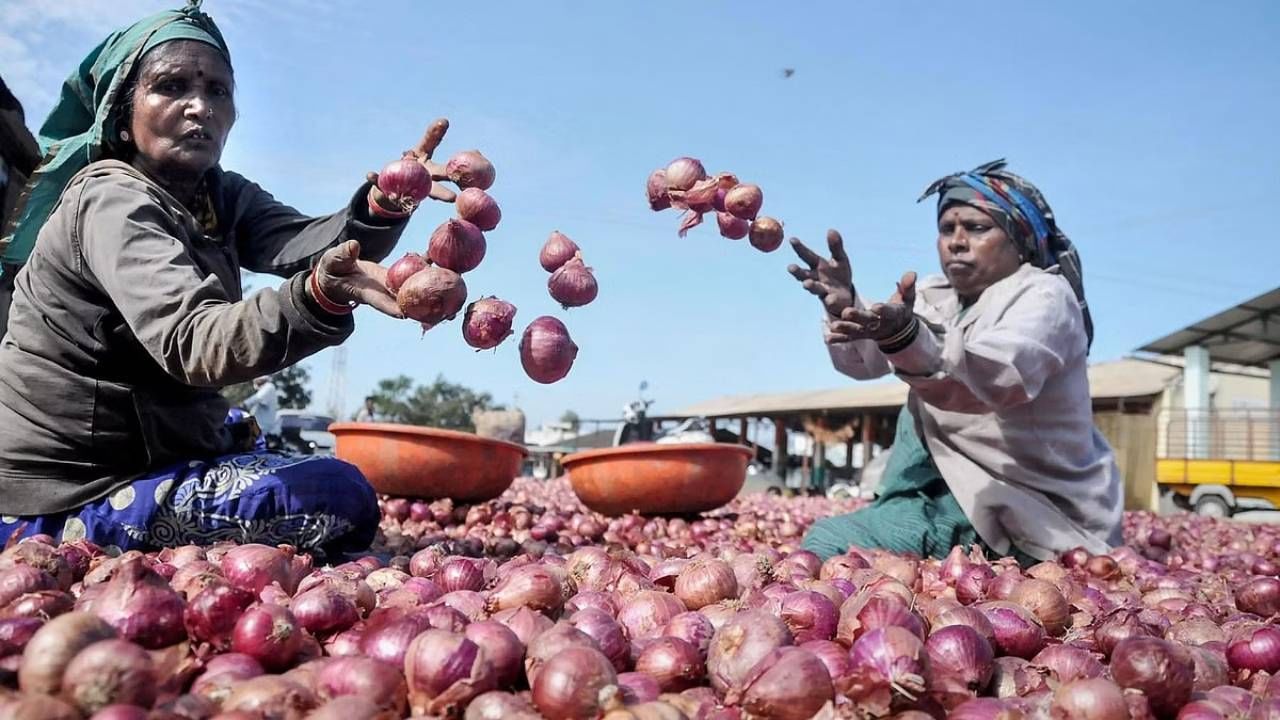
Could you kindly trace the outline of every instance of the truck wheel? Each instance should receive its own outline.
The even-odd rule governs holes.
[[[1207,517],[1224,518],[1231,516],[1231,511],[1225,500],[1218,496],[1211,495],[1207,495],[1198,499],[1194,507],[1196,514]]]

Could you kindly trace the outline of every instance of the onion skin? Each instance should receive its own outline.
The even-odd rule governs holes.
[[[535,706],[548,720],[596,720],[616,699],[618,694],[617,677],[610,661],[599,651],[589,647],[571,647],[562,651],[546,663],[533,684],[532,698]]]
[[[243,712],[248,717],[267,717],[280,720],[303,720],[318,704],[318,700],[311,690],[297,683],[280,676],[264,675],[247,680],[235,686],[222,705],[223,713]]]
[[[739,613],[723,625],[713,637],[708,655],[707,667],[713,689],[722,697],[732,693],[740,693],[755,666],[778,647],[793,645],[793,638],[788,628],[778,617],[762,611],[748,610]]]
[[[541,316],[533,321],[525,330],[519,346],[522,366],[528,376],[537,383],[550,384],[557,382],[567,376],[577,356],[579,348],[572,340],[567,329],[561,321],[551,316]]]
[[[669,163],[665,170],[665,175],[668,190],[688,191],[696,183],[707,178],[706,169],[701,162],[693,158],[687,157],[679,157]]]
[[[26,646],[18,673],[19,686],[23,692],[30,693],[57,694],[61,687],[64,669],[81,650],[99,641],[115,638],[117,634],[114,628],[98,617],[83,612],[70,612],[49,621],[31,637]]]
[[[477,188],[481,190],[488,190],[493,184],[496,178],[496,170],[490,161],[477,150],[466,150],[456,154],[447,161],[445,168],[445,175],[460,188]]]
[[[464,341],[470,346],[479,350],[491,349],[496,347],[513,334],[512,326],[517,310],[515,306],[510,303],[491,296],[476,301],[468,305],[464,316],[463,331]]]
[[[501,219],[501,211],[496,201],[483,190],[479,188],[474,187],[465,189],[459,193],[455,202],[455,206],[460,217],[472,223],[482,231],[491,231],[498,225]]]
[[[668,186],[665,169],[657,169],[652,172],[646,181],[646,193],[650,209],[655,212],[671,208],[671,203],[668,193]]]
[[[487,250],[487,244],[481,229],[469,221],[459,218],[450,218],[436,228],[429,241],[427,256],[430,261],[436,265],[459,274],[470,272],[480,265],[484,258]]]
[[[465,282],[458,273],[443,267],[429,266],[408,278],[400,288],[396,296],[398,306],[405,316],[421,323],[428,328],[455,317],[466,302],[467,290]]]
[[[754,716],[779,720],[806,720],[815,716],[820,709],[834,698],[835,691],[825,666],[817,657],[799,648],[783,647],[775,650],[754,670],[741,699],[742,707]]]
[[[411,709],[416,714],[439,715],[458,711],[477,695],[496,688],[496,675],[491,664],[477,645],[460,634],[431,629],[419,634],[409,646],[404,658],[404,675],[407,680]]]
[[[850,657],[853,667],[845,694],[872,712],[888,713],[900,696],[915,697],[926,689],[925,679],[928,674],[928,656],[923,643],[914,633],[897,626],[888,626],[872,630],[859,638],[851,648]]]
[[[782,245],[784,232],[782,224],[775,219],[761,215],[752,222],[749,231],[749,241],[752,246],[761,252],[770,253],[778,249]]]
[[[1039,579],[1030,579],[1022,582],[1015,589],[1010,600],[1030,611],[1040,622],[1047,634],[1052,637],[1060,636],[1068,626],[1070,610],[1067,600],[1059,590],[1052,583]]]
[[[106,706],[114,704],[130,704],[149,707],[154,703],[157,679],[151,656],[135,643],[114,639],[99,641],[81,650],[67,666],[63,677],[62,694],[83,712],[91,715]]]
[[[1190,656],[1184,648],[1177,644],[1151,637],[1135,637],[1121,641],[1112,653],[1110,666],[1112,677],[1121,687],[1139,690],[1146,695],[1154,712],[1161,717],[1171,717],[1189,700],[1194,680],[1194,668]]]
[[[397,293],[407,279],[428,266],[427,258],[423,255],[415,253],[407,253],[389,267],[387,273],[386,286],[393,294]]]

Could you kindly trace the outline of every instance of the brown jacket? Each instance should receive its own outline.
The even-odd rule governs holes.
[[[72,509],[98,498],[152,470],[191,459],[213,457],[233,449],[224,422],[229,407],[217,391],[224,386],[272,373],[346,339],[354,329],[352,317],[325,314],[304,292],[308,270],[323,251],[346,239],[360,239],[365,259],[380,260],[389,254],[406,224],[372,218],[365,203],[369,185],[362,186],[344,211],[317,218],[305,217],[236,173],[213,170],[209,185],[220,227],[214,236],[204,235],[194,217],[162,188],[125,163],[107,159],[89,165],[71,181],[40,234],[27,264],[17,276],[8,334],[0,344],[0,514],[44,514]],[[278,290],[266,289],[242,298],[241,268],[288,278]]]

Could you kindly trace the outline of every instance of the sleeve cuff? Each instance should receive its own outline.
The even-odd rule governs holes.
[[[309,271],[296,274],[286,284],[282,306],[287,319],[291,325],[312,335],[333,340],[331,344],[338,344],[347,338],[354,330],[354,320],[351,314],[338,315],[327,312],[307,294],[306,289],[309,275]]]
[[[896,352],[884,354],[897,374],[912,376],[930,376],[939,370],[941,355],[941,345],[931,329],[925,323],[920,323],[915,338],[907,345]]]

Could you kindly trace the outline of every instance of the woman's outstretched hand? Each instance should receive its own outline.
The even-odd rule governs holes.
[[[315,283],[308,286],[308,292],[323,306],[327,302],[341,306],[349,306],[353,303],[371,306],[385,314],[398,319],[403,317],[394,295],[386,287],[387,270],[376,263],[359,259],[360,245],[358,241],[349,240],[330,249],[323,254],[313,271]],[[316,287],[324,299],[314,297]]]
[[[898,283],[896,291],[887,303],[876,303],[864,309],[851,306],[841,310],[838,320],[832,320],[827,324],[826,339],[827,344],[838,344],[867,339],[878,341],[891,340],[908,329],[914,319],[916,272],[906,272]]]
[[[831,258],[823,258],[793,237],[790,241],[795,253],[807,264],[807,269],[794,264],[787,267],[790,274],[800,281],[805,290],[818,297],[832,318],[839,318],[843,310],[854,307],[856,294],[852,281],[851,265],[843,247],[843,242],[839,233],[833,229],[828,231],[827,238]]]

